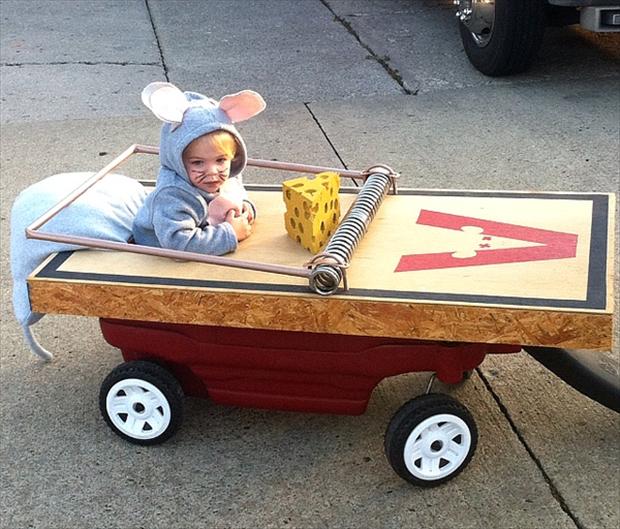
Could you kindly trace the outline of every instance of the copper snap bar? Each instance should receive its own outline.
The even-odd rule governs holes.
[[[154,247],[40,231],[41,227],[72,203],[113,170],[135,154],[159,154],[159,147],[134,144],[122,153],[36,220],[25,229],[27,238],[55,242],[65,243],[83,247],[127,252],[252,270],[301,277],[310,278],[310,288],[324,296],[335,291],[342,280],[348,290],[346,271],[353,249],[361,240],[359,220],[347,223],[342,231],[353,232],[354,239],[343,243],[334,244],[332,250],[328,252],[329,242],[324,253],[331,258],[328,261],[317,259],[312,267],[297,267],[270,264]],[[337,172],[342,176],[366,180],[360,191],[360,195],[364,189],[376,189],[375,179],[380,176],[386,181],[392,181],[398,175],[386,166],[376,166],[364,172],[301,164],[254,159],[248,159],[248,165],[279,170],[312,173],[316,174],[327,171]],[[342,247],[351,246],[351,251],[342,251]],[[334,240],[340,226],[330,240]],[[314,288],[312,284],[320,284],[320,288]],[[377,169],[375,175],[368,172]],[[380,199],[384,197],[387,186]],[[354,203],[349,212],[354,209]]]
[[[146,149],[146,146],[132,145],[117,157],[63,199],[31,224],[26,230],[27,237],[30,237],[30,233],[35,231],[47,222],[62,210],[82,195],[96,183],[103,178],[110,172],[128,159],[129,157],[138,152],[147,152],[138,150],[141,148]]]
[[[175,259],[252,270],[301,277],[309,277],[310,273],[307,268],[278,265],[242,260],[237,260],[225,257],[152,247],[93,238],[64,235],[35,231],[27,234],[29,238],[71,244],[84,247],[109,250],[113,250]]]
[[[272,161],[248,158],[247,165],[264,168],[268,168],[293,172],[309,173],[316,174],[324,172],[337,172],[341,177],[345,177],[362,180],[367,177],[367,173],[362,171],[344,169],[310,165],[286,162]]]

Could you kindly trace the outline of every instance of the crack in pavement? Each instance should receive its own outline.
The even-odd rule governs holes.
[[[0,66],[7,67],[36,66],[45,66],[68,65],[90,65],[94,66],[101,65],[138,66],[161,66],[161,64],[154,62],[147,62],[143,63],[139,62],[113,61],[51,61],[49,62],[30,62],[0,63]]]
[[[160,57],[161,64],[160,65],[163,69],[165,78],[169,83],[168,69],[165,62],[163,52],[160,41],[150,7],[148,0],[143,0],[145,1],[145,5],[149,18],[154,35],[156,41],[157,47]]]
[[[389,65],[389,57],[379,55],[368,45],[362,41],[359,35],[348,21],[343,17],[339,16],[329,4],[327,0],[320,0],[323,5],[331,12],[335,19],[337,21],[354,37],[365,50],[369,52],[371,58],[377,61],[386,71],[391,78],[401,87],[405,94],[410,95],[417,95],[420,88],[414,89],[414,90],[408,87],[398,70],[395,69]]]
[[[539,470],[550,491],[551,495],[555,498],[561,508],[571,519],[578,529],[586,529],[584,525],[579,521],[577,517],[571,510],[566,501],[558,489],[553,480],[545,470],[541,462],[518,429],[507,408],[502,402],[499,396],[494,390],[492,386],[480,368],[478,367],[476,371],[488,391],[496,403],[499,409],[507,421],[511,429],[528,454]]]
[[[334,153],[342,165],[344,169],[348,169],[348,166],[338,152],[335,146],[328,136],[325,130],[316,116],[312,111],[310,107],[310,103],[304,101],[304,105],[308,111],[331,148]],[[351,179],[355,186],[358,187],[359,185],[355,179]]]

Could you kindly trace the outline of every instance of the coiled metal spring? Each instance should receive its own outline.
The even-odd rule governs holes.
[[[354,251],[362,239],[392,184],[392,175],[381,172],[374,172],[369,175],[360,190],[354,202],[321,253],[315,256],[311,263],[312,269],[309,280],[311,289],[317,293],[326,296],[335,293],[341,281],[345,278],[344,271],[349,265]]]

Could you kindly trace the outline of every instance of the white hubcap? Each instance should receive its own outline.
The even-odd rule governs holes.
[[[405,444],[404,451],[404,460],[407,468],[416,478],[424,480],[437,480],[445,477],[456,471],[467,457],[471,446],[471,433],[466,423],[458,417],[450,414],[439,414],[422,421],[410,434]]]
[[[164,394],[154,385],[144,380],[131,378],[119,381],[109,390],[106,400],[106,410],[113,424],[123,433],[135,439],[152,439],[162,434],[170,424],[171,414],[170,406]]]

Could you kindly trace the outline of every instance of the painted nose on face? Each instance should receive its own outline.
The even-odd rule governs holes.
[[[205,174],[209,176],[217,176],[219,172],[218,169],[218,165],[214,163],[212,164],[206,164],[205,169]]]
[[[218,180],[221,178],[220,173],[220,171],[216,165],[212,165],[214,166],[207,166],[204,168],[203,175],[203,179],[206,180],[213,181]]]

